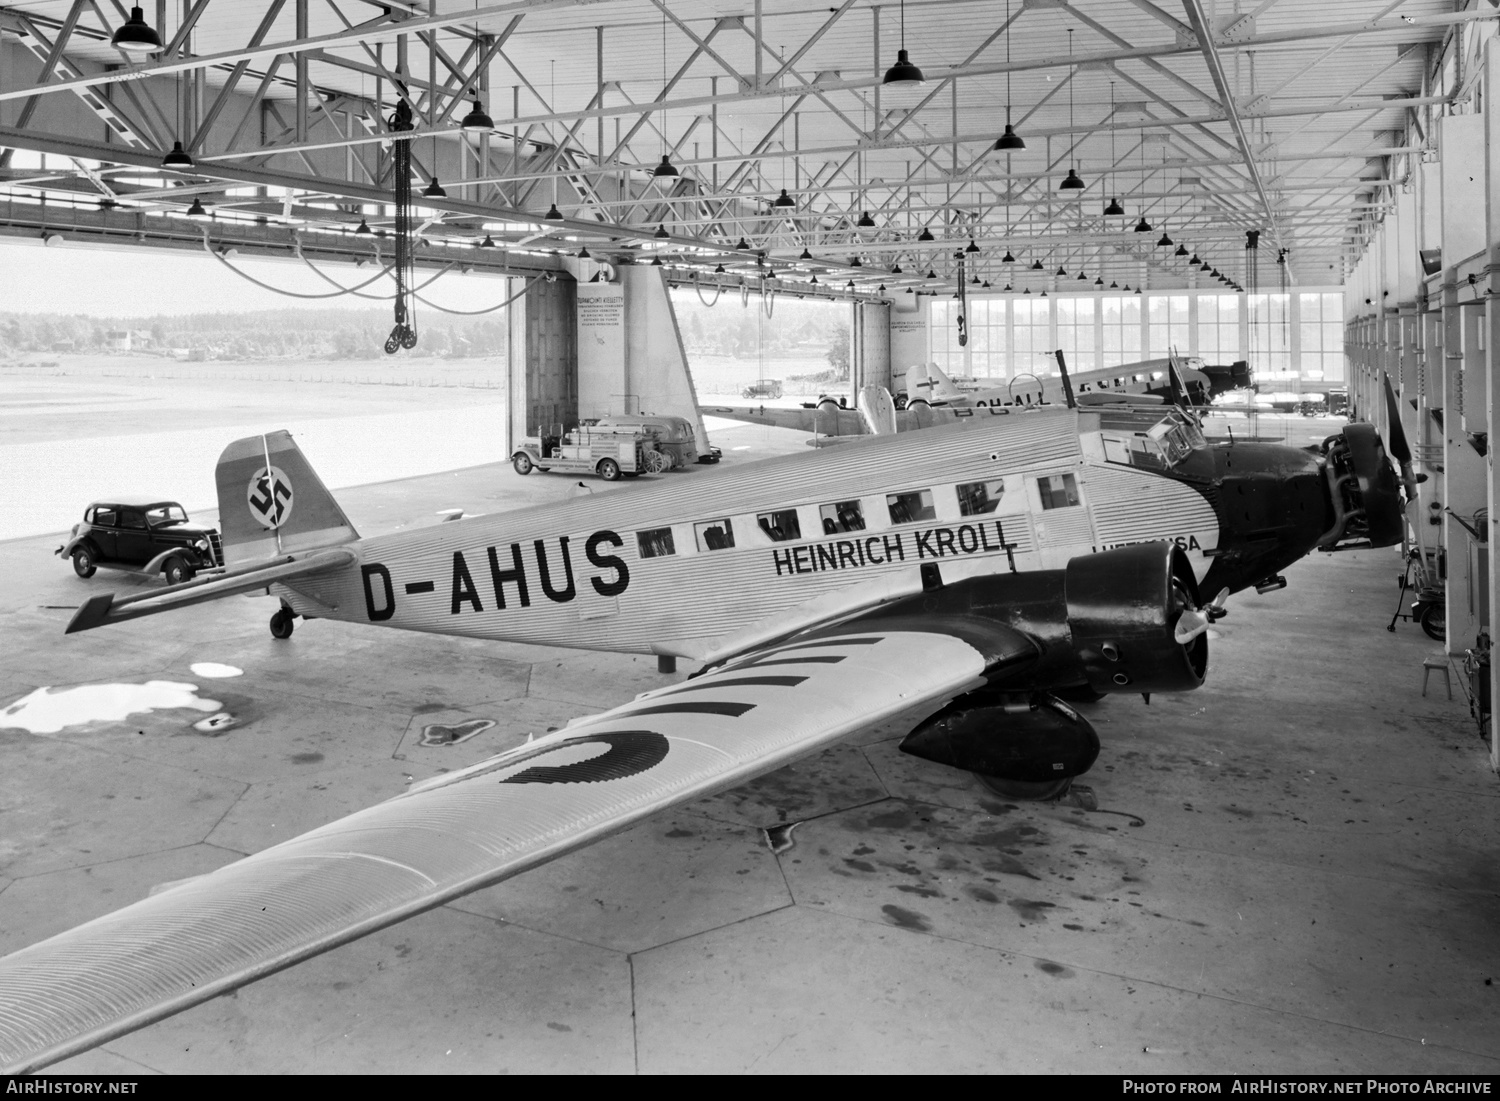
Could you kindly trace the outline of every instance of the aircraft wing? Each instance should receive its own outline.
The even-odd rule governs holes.
[[[241,593],[252,592],[275,583],[341,569],[358,563],[358,552],[347,546],[278,557],[268,561],[231,568],[227,571],[148,593],[116,599],[111,592],[93,596],[77,609],[64,633],[71,633]]]
[[[67,1057],[344,943],[587,845],[657,812],[766,773],[885,718],[944,701],[984,683],[985,674],[1030,668],[1040,648],[1029,636],[997,622],[937,624],[919,613],[897,619],[852,620],[761,647],[709,673],[654,692],[464,770],[431,779],[392,799],[0,959],[0,1071],[26,1072]]]

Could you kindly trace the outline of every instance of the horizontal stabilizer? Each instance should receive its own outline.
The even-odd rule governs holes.
[[[339,547],[310,553],[301,557],[281,556],[266,562],[239,566],[228,571],[155,592],[120,598],[108,593],[93,597],[80,606],[64,633],[72,633],[259,589],[274,583],[339,569],[357,563],[359,554],[351,547]]]

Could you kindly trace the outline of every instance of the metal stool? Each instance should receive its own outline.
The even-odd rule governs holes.
[[[1428,679],[1433,671],[1438,671],[1442,673],[1449,701],[1453,699],[1449,659],[1445,653],[1428,656],[1423,662],[1423,678],[1422,695],[1426,697],[1428,685]]]

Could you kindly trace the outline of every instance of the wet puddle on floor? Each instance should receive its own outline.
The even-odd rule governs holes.
[[[141,684],[118,683],[87,685],[54,690],[49,687],[39,688],[0,710],[0,729],[15,728],[34,734],[55,734],[66,728],[93,722],[118,722],[133,714],[167,709],[188,708],[203,712],[223,713],[221,701],[199,698],[197,684],[154,680]],[[216,729],[223,729],[228,723],[221,722]]]

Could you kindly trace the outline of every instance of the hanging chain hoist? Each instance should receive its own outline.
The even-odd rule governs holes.
[[[393,159],[395,221],[394,227],[395,247],[393,270],[396,286],[394,301],[394,326],[384,345],[386,354],[394,354],[400,348],[413,349],[418,341],[414,322],[414,311],[409,312],[408,301],[414,282],[414,253],[411,178],[411,141],[395,140],[392,147]],[[387,122],[391,133],[411,131],[414,127],[411,107],[405,98],[401,98]]]

